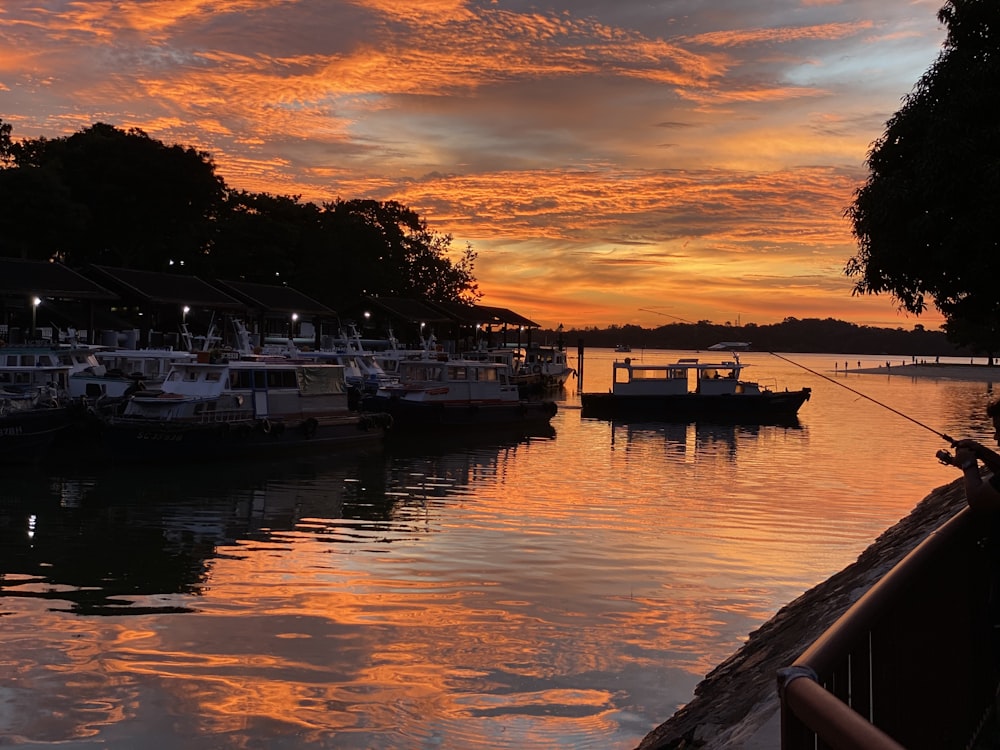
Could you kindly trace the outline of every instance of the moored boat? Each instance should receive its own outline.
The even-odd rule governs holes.
[[[141,387],[144,380],[151,385],[166,372],[161,368],[174,359],[194,356],[182,351],[131,352],[131,362],[128,353],[106,347],[72,342],[68,343],[34,344],[3,347],[0,366],[15,367],[68,368],[68,379],[66,383],[66,396],[75,401],[85,400],[92,404],[106,404],[118,401]],[[150,370],[154,365],[160,374],[155,377]],[[102,361],[102,357],[114,357],[114,359]]]
[[[130,396],[121,412],[103,419],[102,438],[107,456],[114,460],[148,461],[241,458],[316,448],[356,450],[380,447],[387,421],[386,415],[350,412],[343,366],[294,361],[284,357],[252,357],[235,359],[201,356],[200,361],[175,363],[158,392],[140,392]]]
[[[392,421],[392,430],[399,431],[468,428],[489,428],[548,423],[558,410],[554,401],[525,400],[520,397],[517,385],[512,383],[508,366],[501,363],[459,359],[429,360],[400,360],[399,367],[399,382],[380,388],[376,394],[363,399],[363,410],[390,414]]]
[[[522,366],[525,371],[540,376],[542,390],[556,390],[564,387],[570,377],[576,375],[576,371],[569,366],[565,349],[561,346],[533,345],[526,347]]]
[[[73,422],[75,412],[68,406],[65,395],[65,383],[69,368],[59,367],[23,368],[22,367],[0,368],[0,463],[35,463],[45,458],[58,437],[66,431]]]
[[[732,352],[733,359],[714,362],[702,362],[695,358],[683,358],[668,364],[639,364],[628,358],[613,363],[612,388],[606,393],[581,393],[581,416],[603,418],[646,418],[652,420],[703,419],[730,422],[760,423],[795,419],[799,408],[810,398],[811,389],[777,391],[763,386],[756,382],[741,379],[741,373],[746,366],[740,362],[737,354]]]

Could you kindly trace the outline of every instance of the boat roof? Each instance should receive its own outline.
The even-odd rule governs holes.
[[[682,358],[672,363],[635,364],[629,357],[622,362],[617,361],[613,364],[617,367],[627,367],[632,370],[654,370],[677,369],[707,370],[718,369],[743,369],[749,366],[737,360],[729,360],[709,362],[700,362],[698,358]]]

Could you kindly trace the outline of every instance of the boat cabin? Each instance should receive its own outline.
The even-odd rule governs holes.
[[[22,365],[0,367],[0,397],[11,394],[19,394],[36,393],[44,390],[60,397],[68,395],[70,367],[63,365],[42,365],[36,366]]]
[[[746,366],[735,360],[701,364],[697,358],[683,358],[674,363],[664,364],[634,364],[630,357],[621,362],[614,362],[612,392],[617,395],[644,396],[683,395],[687,394],[714,395],[760,393],[759,385],[739,380],[740,372]]]
[[[466,360],[435,361],[431,360],[402,360],[399,364],[399,390],[405,392],[406,397],[437,400],[474,402],[503,400],[516,401],[520,399],[517,385],[511,381],[511,374],[507,365],[493,362]],[[379,392],[397,390],[393,385]]]
[[[285,360],[281,362],[272,361],[237,360],[218,362],[195,362],[175,363],[162,384],[162,393],[136,394],[128,403],[124,416],[161,419],[181,419],[202,418],[210,413],[215,421],[232,421],[242,419],[299,418],[317,415],[346,414],[348,410],[347,388],[343,366],[328,364],[304,364]]]

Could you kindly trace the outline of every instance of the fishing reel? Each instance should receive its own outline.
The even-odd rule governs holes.
[[[950,453],[946,450],[943,449],[936,452],[936,456],[939,461],[943,464],[953,466],[958,466],[955,462],[955,457]]]

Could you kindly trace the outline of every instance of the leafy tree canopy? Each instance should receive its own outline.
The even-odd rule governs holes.
[[[476,255],[470,246],[452,260],[451,236],[432,232],[417,213],[394,201],[338,200],[320,206],[301,202],[300,198],[228,189],[208,154],[179,146],[167,146],[137,129],[122,130],[100,122],[66,138],[13,141],[9,124],[0,120],[0,203],[6,208],[0,217],[0,255],[60,260],[75,268],[90,263],[154,271],[180,270],[194,274],[292,286],[334,308],[366,295],[423,297],[430,300],[476,302],[480,296],[473,272]]]
[[[940,55],[906,98],[868,154],[869,178],[847,210],[860,251],[846,263],[845,273],[855,278],[855,293],[890,293],[902,308],[917,315],[926,309],[928,296],[949,321],[946,328],[960,342],[993,353],[1000,345],[996,323],[1000,318],[1000,286],[996,285],[1000,263],[994,219],[1000,200],[1000,135],[991,104],[1000,98],[1000,5],[993,0],[948,0],[937,16],[949,31]]]

